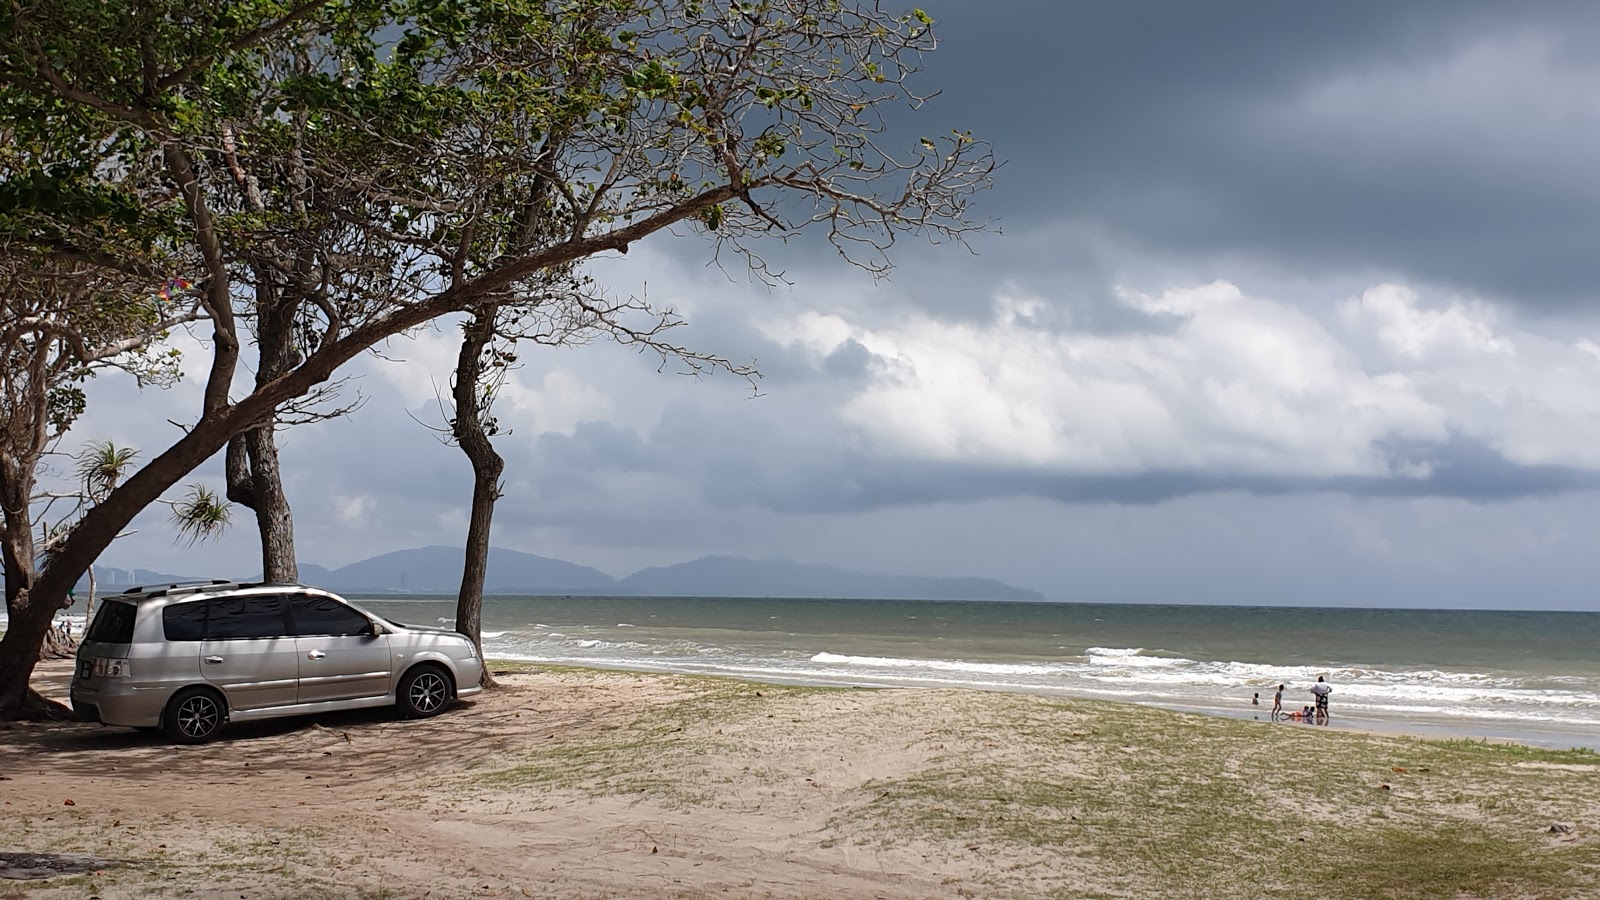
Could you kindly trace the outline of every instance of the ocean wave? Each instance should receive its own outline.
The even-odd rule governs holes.
[[[923,669],[939,671],[1005,675],[1044,675],[1059,674],[1064,670],[1060,664],[1020,664],[986,663],[939,659],[915,659],[840,655],[821,651],[810,658],[812,662],[824,664],[857,666],[879,669]]]
[[[1147,656],[1142,648],[1110,648],[1090,647],[1084,652],[1088,662],[1098,665],[1149,668],[1171,668],[1193,663],[1194,661],[1176,657]]]

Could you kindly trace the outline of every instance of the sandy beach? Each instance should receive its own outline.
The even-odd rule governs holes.
[[[8,725],[0,731],[0,866],[0,897],[861,897],[1600,897],[1600,755],[1458,741],[1437,741],[1181,714],[1119,704],[974,691],[814,689],[716,679],[563,669],[502,674],[502,688],[422,723],[371,712],[239,726],[210,746],[178,748],[141,733],[74,723]],[[39,687],[62,697],[66,665],[41,666]]]

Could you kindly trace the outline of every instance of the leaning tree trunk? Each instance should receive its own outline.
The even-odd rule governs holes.
[[[52,621],[62,605],[34,601],[30,596],[33,578],[31,520],[25,525],[8,516],[0,540],[3,546],[7,625],[0,643],[0,720],[63,718],[71,716],[71,711],[62,704],[46,699],[31,688],[30,679],[52,630]]]
[[[31,461],[16,469],[0,460],[0,502],[3,506],[0,528],[0,557],[3,561],[5,602],[8,621],[4,635],[0,639],[0,720],[70,717],[72,712],[63,705],[42,697],[30,687],[30,680],[55,615],[64,605],[32,601],[31,592],[36,573],[33,522],[28,503],[33,486]]]
[[[28,591],[23,591],[18,602],[7,602],[9,620],[5,634],[0,640],[0,720],[72,718],[72,711],[63,704],[45,698],[30,687],[29,682],[39,657],[40,650],[56,610],[48,604],[31,603],[27,598]]]
[[[486,431],[479,391],[484,351],[492,336],[495,311],[490,308],[481,311],[466,325],[458,361],[453,392],[455,411],[451,432],[473,466],[474,482],[462,580],[458,594],[456,630],[472,639],[482,659],[481,620],[483,589],[486,577],[494,505],[501,494],[499,481],[505,462],[494,448]],[[485,687],[495,686],[486,666],[481,680]]]

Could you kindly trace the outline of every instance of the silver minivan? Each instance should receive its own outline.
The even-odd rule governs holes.
[[[227,722],[392,705],[410,718],[437,715],[457,697],[479,693],[483,665],[471,640],[444,628],[394,624],[333,594],[303,585],[210,582],[137,588],[104,598],[80,645],[71,690],[72,705],[81,716],[105,724],[159,730],[180,744],[211,740]]]

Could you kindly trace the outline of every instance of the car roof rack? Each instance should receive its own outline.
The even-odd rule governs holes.
[[[224,587],[238,587],[236,583],[227,579],[211,579],[177,582],[173,582],[162,585],[138,586],[124,591],[123,595],[134,594],[147,594],[152,597],[163,596],[175,593],[193,592]]]

